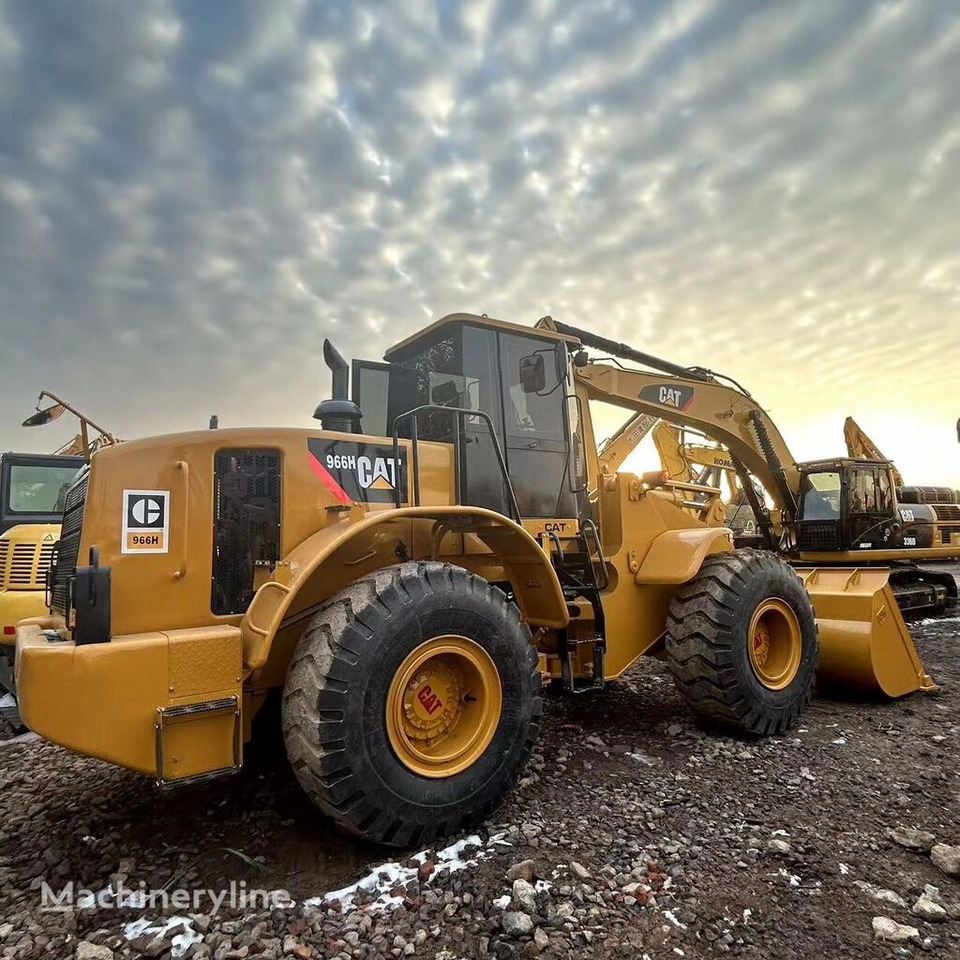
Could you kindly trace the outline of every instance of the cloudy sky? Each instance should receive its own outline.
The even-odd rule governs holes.
[[[853,413],[913,482],[960,482],[960,148],[960,10],[955,2],[532,2],[236,2],[0,0],[0,448],[46,449],[69,431],[19,429],[41,387],[54,388],[125,437],[202,426],[215,411],[223,424],[304,424],[330,383],[318,350],[325,334],[347,355],[379,359],[385,347],[446,312],[465,310],[531,323],[546,312],[680,362],[704,364],[737,377],[770,409],[799,458],[839,453],[843,416]]]

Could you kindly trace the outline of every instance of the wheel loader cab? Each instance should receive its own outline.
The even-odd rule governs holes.
[[[891,466],[887,461],[843,460],[802,464],[797,526],[797,546],[802,551],[836,551],[890,548],[901,545],[901,524],[896,502]]]
[[[572,518],[577,516],[577,495],[585,486],[583,457],[571,457],[572,437],[578,430],[577,408],[570,383],[567,337],[467,315],[457,315],[443,320],[386,352],[386,363],[353,361],[353,399],[362,412],[361,429],[364,434],[401,437],[449,443],[459,447],[459,503],[513,513],[507,482],[495,446],[499,446],[522,518]],[[445,407],[482,413],[486,417],[446,412]]]

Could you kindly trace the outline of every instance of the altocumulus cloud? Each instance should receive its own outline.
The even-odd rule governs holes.
[[[202,425],[213,410],[227,423],[303,423],[328,382],[319,360],[319,339],[329,333],[345,354],[372,357],[432,317],[460,308],[528,322],[547,312],[676,359],[731,372],[767,402],[802,456],[837,451],[843,414],[854,412],[895,456],[924,456],[908,439],[941,445],[916,479],[949,479],[960,471],[951,425],[960,411],[960,256],[956,243],[960,196],[960,16],[954,3],[566,2],[366,3],[0,0],[0,320],[2,335],[0,446],[43,446],[49,438],[16,428],[41,385],[61,390],[127,436]]]

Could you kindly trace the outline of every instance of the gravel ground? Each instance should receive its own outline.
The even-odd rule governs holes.
[[[747,742],[702,730],[686,713],[662,664],[645,660],[600,696],[547,695],[542,744],[518,788],[486,830],[451,849],[412,859],[357,843],[338,834],[306,803],[273,740],[252,751],[241,776],[162,794],[144,778],[70,753],[28,735],[0,745],[0,957],[110,958],[116,956],[232,958],[411,956],[447,959],[488,956],[669,957],[878,957],[920,955],[960,957],[960,879],[935,866],[960,870],[960,849],[923,852],[933,843],[960,846],[960,618],[915,625],[920,654],[943,691],[890,702],[817,699],[799,728],[781,738]],[[226,888],[231,884],[289,892],[293,902],[243,911],[174,909],[164,929],[163,909],[106,906],[63,912],[41,911],[41,884],[57,890],[70,880],[79,888]],[[343,887],[396,858],[377,889],[320,897]],[[905,940],[880,940],[874,927]]]

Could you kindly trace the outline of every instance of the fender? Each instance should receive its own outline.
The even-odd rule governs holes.
[[[289,554],[277,570],[281,578],[268,581],[258,589],[241,623],[245,669],[258,670],[267,662],[273,640],[287,618],[348,586],[360,576],[399,562],[392,540],[411,543],[414,521],[434,521],[431,557],[412,556],[411,559],[436,559],[440,542],[446,532],[472,533],[492,552],[450,557],[465,566],[495,564],[503,568],[512,585],[522,618],[532,627],[554,629],[566,626],[570,619],[561,588],[551,562],[535,539],[522,527],[506,517],[486,508],[455,506],[421,506],[375,511],[357,521],[355,512],[308,537]],[[296,601],[307,584],[313,584],[307,603]],[[396,531],[397,522],[402,522],[402,533]],[[392,538],[387,525],[395,525]],[[317,577],[323,577],[323,586],[319,588]],[[389,541],[390,550],[383,549],[385,540]]]
[[[635,577],[637,584],[679,584],[692,579],[700,569],[704,559],[708,554],[733,550],[733,533],[729,528],[721,527],[697,528],[668,530],[658,535],[653,541]]]

